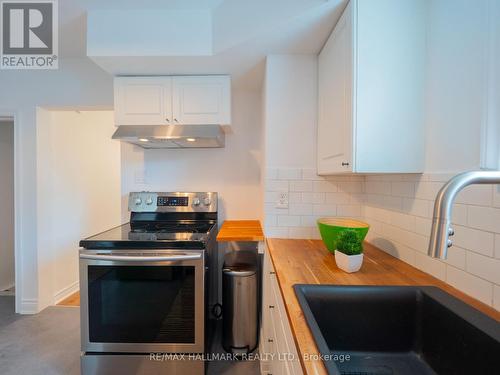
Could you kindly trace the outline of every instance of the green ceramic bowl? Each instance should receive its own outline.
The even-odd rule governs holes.
[[[317,220],[317,224],[323,241],[328,250],[333,254],[337,246],[337,240],[339,235],[343,230],[350,229],[355,230],[363,241],[364,240],[369,230],[369,225],[365,222],[350,218],[332,217],[325,217]]]

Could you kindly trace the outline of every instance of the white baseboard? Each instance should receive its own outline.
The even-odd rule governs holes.
[[[75,282],[64,288],[54,294],[54,305],[57,304],[66,298],[73,294],[79,290],[79,281],[75,281]]]
[[[25,299],[21,301],[21,305],[19,313],[22,314],[36,314],[39,312],[38,305],[38,300],[36,299]]]

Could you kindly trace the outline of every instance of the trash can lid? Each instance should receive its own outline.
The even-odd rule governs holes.
[[[252,265],[246,264],[234,264],[230,266],[224,266],[223,271],[224,275],[241,276],[239,277],[251,276],[256,274],[256,267]]]

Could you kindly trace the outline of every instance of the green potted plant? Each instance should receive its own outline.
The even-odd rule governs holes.
[[[363,260],[363,251],[362,240],[356,231],[350,229],[346,229],[339,234],[335,256],[336,263],[338,267],[346,272],[350,273],[358,271],[361,267]]]

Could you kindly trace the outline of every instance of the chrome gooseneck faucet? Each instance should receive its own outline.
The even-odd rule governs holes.
[[[500,184],[500,171],[472,171],[459,174],[455,176],[444,185],[440,190],[437,195],[434,206],[434,210],[429,247],[428,252],[429,256],[442,259],[446,259],[448,250],[453,244],[450,238],[454,233],[451,223],[452,206],[456,196],[461,190],[467,186],[474,184]]]

